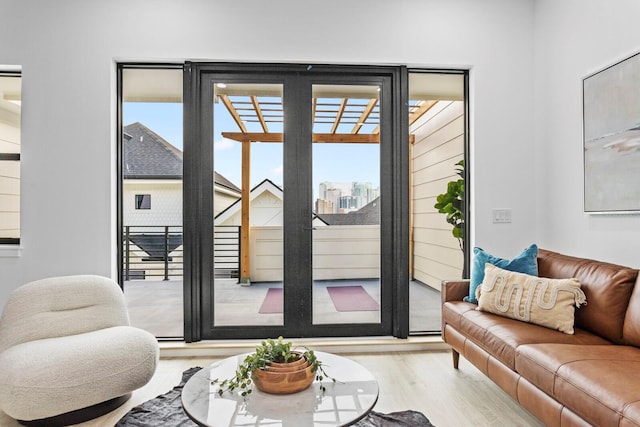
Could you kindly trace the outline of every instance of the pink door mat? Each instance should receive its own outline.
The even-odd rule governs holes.
[[[328,286],[327,289],[337,311],[341,312],[350,311],[375,311],[379,310],[379,305],[362,286],[358,285],[354,286]]]
[[[283,313],[283,288],[268,288],[267,293],[259,310],[259,314],[264,314]]]

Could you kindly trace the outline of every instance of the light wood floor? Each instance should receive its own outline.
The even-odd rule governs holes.
[[[495,427],[543,427],[541,423],[534,418],[467,361],[461,358],[459,370],[453,370],[450,353],[445,351],[404,351],[388,353],[364,353],[343,355],[361,363],[377,376],[380,387],[380,396],[374,410],[381,412],[390,412],[411,409],[424,413],[436,427],[490,426]],[[126,404],[109,414],[81,425],[99,427],[112,426],[132,407],[167,391],[180,382],[182,371],[194,366],[207,366],[217,358],[162,358],[156,373],[146,386],[134,392],[132,397]],[[0,426],[16,427],[20,425],[0,411]]]

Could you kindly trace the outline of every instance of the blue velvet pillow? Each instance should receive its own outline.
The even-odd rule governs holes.
[[[521,253],[511,260],[495,257],[482,249],[477,247],[473,248],[474,257],[472,262],[469,295],[463,299],[465,301],[477,304],[476,293],[476,289],[483,282],[485,271],[485,264],[489,263],[505,270],[537,276],[538,274],[538,267],[537,262],[538,248],[536,244],[532,244]]]

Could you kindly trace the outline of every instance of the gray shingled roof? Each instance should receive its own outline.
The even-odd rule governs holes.
[[[182,179],[183,163],[183,152],[141,123],[137,122],[124,127],[123,148],[124,161],[123,166],[124,179]],[[219,173],[214,172],[214,182],[218,185],[226,188],[234,192],[241,193],[240,189]]]
[[[125,179],[182,179],[182,152],[141,123],[137,122],[124,127],[123,150],[124,161],[123,166],[123,174]]]
[[[215,184],[226,188],[234,192],[241,193],[241,189],[235,185],[230,181],[223,176],[218,173],[214,171],[214,180]]]
[[[378,197],[357,211],[353,211],[345,214],[317,214],[318,217],[329,225],[376,225],[380,224],[380,214],[379,197]]]

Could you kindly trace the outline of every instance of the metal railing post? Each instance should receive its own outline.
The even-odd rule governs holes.
[[[242,282],[241,281],[242,274],[241,273],[241,261],[242,247],[241,230],[241,226],[237,226],[237,234],[236,236],[238,244],[238,255],[237,259],[238,273],[238,283]]]
[[[129,226],[125,226],[125,279],[123,280],[127,281],[129,280],[130,258],[130,252],[129,247],[130,249],[129,232]]]
[[[169,246],[168,242],[169,236],[169,226],[165,226],[164,243],[164,280],[167,281],[169,280],[169,252],[168,248]]]

